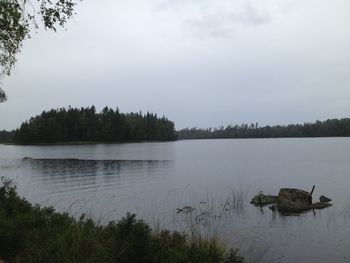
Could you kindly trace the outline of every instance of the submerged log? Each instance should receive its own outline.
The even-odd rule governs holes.
[[[331,203],[317,202],[318,203],[314,203],[310,205],[310,209],[323,209],[329,207],[333,206],[332,205]]]
[[[177,214],[178,213],[182,212],[188,214],[186,213],[190,213],[194,211],[196,209],[190,206],[184,206],[183,208],[179,208],[175,209],[177,210]]]
[[[257,206],[262,206],[275,203],[277,200],[277,196],[270,195],[266,195],[262,193],[257,193],[259,194],[255,195],[251,201],[251,204],[253,204]]]

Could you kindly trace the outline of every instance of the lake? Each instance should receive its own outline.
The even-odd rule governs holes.
[[[287,139],[239,139],[191,140],[170,142],[82,145],[26,146],[0,145],[0,175],[14,180],[17,184],[19,193],[30,201],[44,205],[51,205],[60,211],[67,211],[75,217],[84,213],[102,223],[118,219],[128,212],[135,213],[153,226],[183,231],[194,229],[205,235],[218,235],[227,245],[240,248],[241,254],[250,261],[259,262],[350,262],[350,138],[289,138]],[[284,187],[299,188],[309,191],[316,185],[313,197],[315,202],[323,194],[333,199],[333,206],[323,210],[317,210],[293,216],[282,216],[266,207],[258,208],[248,203],[257,192],[262,191],[267,194],[278,194],[279,189]],[[190,205],[196,209],[190,213],[177,212],[177,208]]]

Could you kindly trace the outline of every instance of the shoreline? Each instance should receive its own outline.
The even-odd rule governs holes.
[[[93,141],[75,141],[67,142],[47,143],[35,143],[23,144],[11,142],[7,142],[1,143],[0,144],[6,145],[23,146],[56,146],[63,145],[61,146],[68,145],[89,145],[108,144],[112,145],[115,144],[121,144],[140,143],[156,143],[169,142],[178,141],[176,140],[167,140],[161,141],[157,140],[159,141],[129,141],[113,142]]]

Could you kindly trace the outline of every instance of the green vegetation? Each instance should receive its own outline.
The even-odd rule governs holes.
[[[243,262],[242,258],[238,256],[235,250],[226,251],[224,247],[215,239],[204,239],[197,235],[189,236],[183,233],[161,230],[154,233],[149,226],[141,220],[136,219],[135,215],[129,214],[117,222],[111,222],[104,226],[98,224],[82,215],[78,221],[65,213],[58,213],[51,207],[41,207],[37,205],[33,206],[27,201],[17,195],[16,190],[12,183],[1,178],[0,191],[0,258],[8,262],[46,262],[107,262],[136,262],[228,262]]]
[[[165,141],[179,139],[207,139],[230,138],[277,138],[300,137],[346,137],[350,136],[350,118],[336,119],[329,119],[325,121],[317,121],[313,123],[295,124],[258,127],[258,123],[235,125],[229,125],[226,127],[202,129],[196,128],[186,128],[176,132],[174,128],[174,123],[164,117],[158,118],[156,114],[148,113],[144,115],[141,113],[120,113],[118,109],[115,111],[107,107],[104,108],[101,113],[96,113],[94,105],[92,107],[79,109],[75,108],[61,109],[44,112],[39,116],[32,118],[28,121],[23,123],[19,129],[10,132],[4,131],[0,131],[0,143],[5,143],[14,142],[20,144],[63,143],[70,143],[119,142],[146,141]]]
[[[265,138],[300,137],[329,137],[340,136],[345,137],[350,136],[350,118],[344,118],[342,119],[329,119],[325,121],[316,121],[315,123],[293,124],[282,126],[281,125],[260,127],[259,128],[258,123],[252,124],[230,125],[225,128],[223,127],[216,129],[209,128],[209,129],[188,128],[178,131],[177,135],[179,139],[205,139],[228,138]]]
[[[0,131],[0,143],[9,143],[13,141],[14,131],[9,131],[11,132],[7,131],[3,130],[4,131]]]
[[[140,113],[120,113],[118,109],[114,110],[110,108],[106,107],[100,113],[96,113],[95,106],[84,108],[61,108],[56,110],[44,111],[41,115],[37,116],[22,124],[15,132],[13,142],[21,144],[54,143],[83,142],[119,142],[142,141],[163,141],[176,139],[174,123],[163,116],[162,118],[158,118],[156,114],[148,113],[144,114]]]
[[[63,27],[66,23],[74,14],[74,8],[76,4],[76,0],[35,0],[31,1],[21,0],[2,0],[0,4],[0,72],[3,74],[10,75],[16,61],[16,55],[20,52],[23,40],[30,38],[30,32],[39,28],[37,21],[38,16],[42,20],[45,29],[56,31],[57,27]],[[0,103],[6,100],[6,95],[0,86]]]

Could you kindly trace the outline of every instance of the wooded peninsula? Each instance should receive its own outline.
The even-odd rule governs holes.
[[[229,125],[225,127],[203,129],[194,127],[175,131],[175,127],[174,122],[168,120],[165,116],[159,117],[155,114],[148,112],[144,114],[142,112],[134,113],[121,113],[118,109],[114,110],[108,107],[103,108],[101,112],[97,113],[95,107],[75,108],[69,107],[68,109],[62,108],[43,111],[40,115],[30,118],[30,120],[23,122],[18,129],[11,131],[0,131],[0,143],[31,144],[88,143],[105,143],[128,142],[155,141],[169,141],[179,139],[209,139],[232,138],[278,138],[301,137],[345,137],[350,136],[350,118],[334,119],[330,119],[323,121],[317,121],[312,123],[266,126],[261,127],[256,123],[236,125]]]

